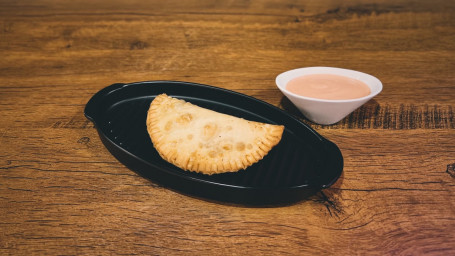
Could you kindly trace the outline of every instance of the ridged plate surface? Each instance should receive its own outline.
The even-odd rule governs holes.
[[[343,158],[337,146],[324,138],[302,122],[278,108],[257,99],[235,92],[211,86],[184,82],[168,81],[153,81],[127,84],[115,84],[105,88],[94,95],[86,105],[85,116],[94,123],[105,146],[120,162],[141,175],[167,187],[189,195],[233,203],[263,205],[290,203],[302,199],[320,189],[328,187],[336,181],[341,174],[343,167]],[[152,100],[161,93],[187,101],[199,106],[250,120],[284,125],[285,129],[281,142],[271,150],[264,159],[244,170],[234,173],[219,174],[211,176],[184,171],[163,160],[154,148],[146,129],[146,114]]]

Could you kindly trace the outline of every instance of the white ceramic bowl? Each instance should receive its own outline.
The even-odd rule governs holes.
[[[336,123],[345,117],[382,91],[382,84],[380,80],[375,77],[368,74],[357,71],[339,68],[327,67],[306,67],[292,70],[282,73],[276,77],[276,82],[277,86],[281,91],[302,113],[306,117],[313,122],[324,125],[328,125]],[[359,80],[369,86],[370,90],[370,95],[360,98],[345,100],[329,100],[306,97],[290,92],[286,89],[286,85],[291,79],[310,74],[330,74],[339,75]]]

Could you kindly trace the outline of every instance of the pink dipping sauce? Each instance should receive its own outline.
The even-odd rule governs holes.
[[[359,98],[369,95],[371,91],[368,85],[358,80],[340,75],[326,74],[311,74],[298,77],[291,80],[286,84],[286,89],[291,92],[302,96],[320,99],[335,100],[345,100]]]

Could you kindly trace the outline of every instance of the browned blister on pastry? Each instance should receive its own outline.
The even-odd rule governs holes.
[[[185,101],[170,97],[165,94],[161,94],[152,101],[147,116],[147,129],[155,148],[163,159],[185,170],[198,172],[206,174],[212,174],[237,171],[246,168],[262,159],[281,139],[284,126],[256,122],[220,113],[194,105]]]

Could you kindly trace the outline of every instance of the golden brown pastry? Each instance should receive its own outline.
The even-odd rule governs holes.
[[[160,94],[152,101],[147,116],[147,129],[154,146],[162,158],[182,169],[211,175],[216,173],[233,172],[246,168],[262,159],[281,139],[284,126],[256,122],[220,113],[197,106],[185,101],[170,97],[165,94]]]

